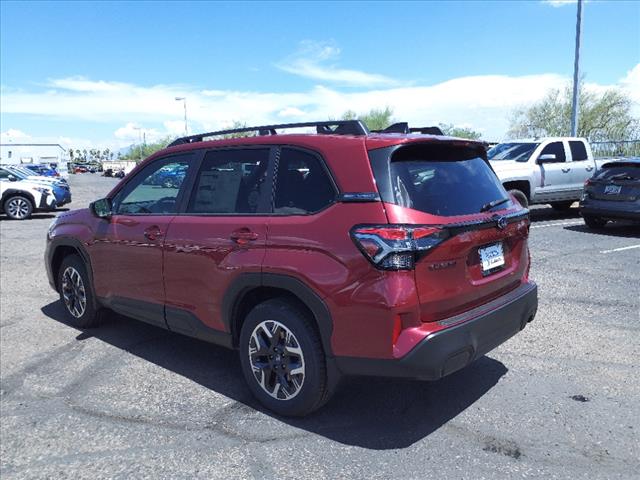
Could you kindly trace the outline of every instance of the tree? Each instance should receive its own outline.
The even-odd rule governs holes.
[[[249,131],[247,132],[241,132],[222,135],[221,137],[226,139],[231,138],[241,138],[257,136],[255,131]],[[234,120],[229,128],[225,128],[225,130],[239,129],[244,128],[248,128],[246,123]]]
[[[608,141],[637,139],[640,133],[640,120],[633,117],[631,110],[633,102],[629,96],[620,89],[611,88],[601,92],[590,90],[581,83],[579,89],[579,101],[578,136],[585,137],[592,141]],[[512,114],[510,129],[508,135],[512,137],[559,136],[570,135],[572,100],[571,87],[567,86],[563,91],[556,89],[550,90],[542,100],[532,105],[515,110]]]
[[[344,112],[341,118],[343,120],[350,120],[359,119],[371,130],[382,130],[384,129],[393,123],[393,109],[386,107],[383,109],[372,109],[367,113],[358,115],[355,111],[351,110]]]
[[[439,126],[443,133],[448,136],[463,138],[474,140],[480,139],[482,135],[481,133],[469,128],[465,127],[457,127],[452,124],[448,124],[440,123]]]
[[[122,155],[118,154],[118,158],[121,160],[131,160],[138,161],[146,158],[156,152],[166,147],[173,139],[170,135],[152,143],[134,145],[126,154]]]

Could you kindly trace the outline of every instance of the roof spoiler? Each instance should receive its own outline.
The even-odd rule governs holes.
[[[393,124],[386,128],[382,130],[373,130],[372,133],[393,133],[408,134],[413,133],[435,135],[443,136],[444,134],[440,128],[436,126],[426,127],[420,127],[410,128],[407,122],[399,122]]]

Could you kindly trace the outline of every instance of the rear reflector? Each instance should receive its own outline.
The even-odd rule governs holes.
[[[431,226],[397,225],[357,225],[350,231],[353,241],[367,259],[377,268],[385,270],[412,270],[415,266],[415,262],[419,257],[439,244],[449,236],[448,232],[439,228]]]

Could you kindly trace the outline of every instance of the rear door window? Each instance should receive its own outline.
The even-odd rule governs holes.
[[[374,172],[381,196],[385,202],[440,216],[452,216],[479,213],[487,203],[502,199],[509,199],[492,210],[498,210],[511,206],[511,200],[487,162],[479,156],[477,151],[465,147],[449,146],[413,145],[400,148],[388,160],[388,172],[374,165]]]
[[[270,148],[245,148],[244,149],[214,150],[207,152],[202,163],[187,210],[191,214],[251,214],[264,213],[270,193],[266,179]]]
[[[572,161],[584,161],[588,159],[586,148],[583,142],[579,141],[569,141],[569,144],[572,157]]]

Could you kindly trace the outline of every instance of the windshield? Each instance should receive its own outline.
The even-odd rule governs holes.
[[[7,172],[8,172],[16,177],[20,179],[24,179],[33,174],[28,175],[16,168],[9,168],[5,169],[2,169]]]
[[[487,158],[491,161],[504,160],[508,160],[520,162],[527,162],[536,147],[538,147],[539,143],[532,143],[528,142],[526,143],[502,143],[495,146],[487,152]]]
[[[24,178],[33,176],[37,176],[38,175],[34,172],[22,167],[13,166],[12,168],[11,166],[11,170],[22,175],[23,177]]]

